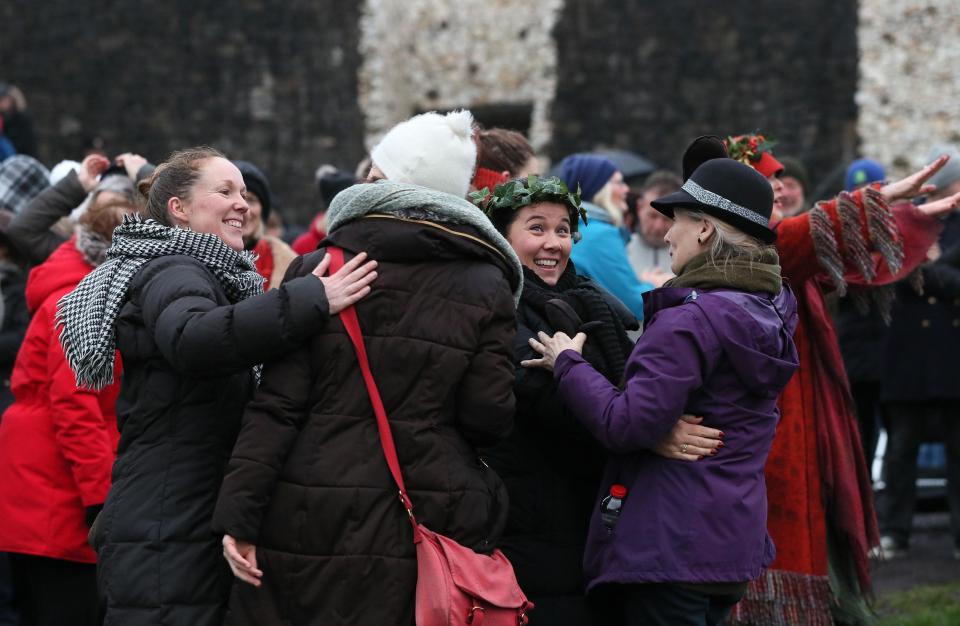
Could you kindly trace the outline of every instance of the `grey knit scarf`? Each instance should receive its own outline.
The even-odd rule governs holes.
[[[475,206],[466,200],[446,193],[410,184],[382,180],[375,183],[364,183],[352,186],[336,195],[327,214],[328,232],[332,232],[344,224],[371,214],[388,214],[404,219],[429,221],[450,224],[468,225],[479,231],[485,241],[500,254],[515,268],[519,281],[514,294],[515,305],[519,300],[523,285],[523,269],[519,259],[509,242],[495,229],[487,217]]]
[[[234,251],[215,235],[164,226],[152,220],[144,221],[137,216],[125,216],[123,224],[115,229],[111,246],[107,251],[107,260],[84,278],[75,289],[63,297],[57,304],[56,324],[60,329],[60,342],[68,362],[75,374],[78,386],[97,390],[111,384],[114,378],[115,335],[114,322],[126,300],[130,283],[141,266],[153,259],[170,255],[184,255],[192,257],[212,271],[231,302],[235,303],[262,292],[263,279],[256,271],[252,253]]]

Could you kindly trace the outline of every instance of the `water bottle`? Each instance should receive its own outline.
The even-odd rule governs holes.
[[[602,500],[601,505],[601,519],[609,533],[613,528],[619,519],[622,508],[623,501],[627,493],[627,488],[623,485],[619,484],[615,484],[611,486],[609,495]]]

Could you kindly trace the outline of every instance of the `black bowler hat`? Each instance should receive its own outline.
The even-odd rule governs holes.
[[[768,180],[751,167],[729,158],[715,158],[705,162],[695,170],[679,191],[657,199],[651,203],[654,208],[672,219],[676,207],[702,211],[719,219],[770,245],[776,240],[776,234],[769,227],[773,201],[773,190]]]

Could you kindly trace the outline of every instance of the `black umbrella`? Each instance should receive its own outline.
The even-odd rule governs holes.
[[[594,151],[589,153],[593,155],[606,157],[613,162],[617,169],[621,172],[625,179],[644,176],[648,175],[657,169],[657,166],[650,160],[633,152],[619,149],[607,149]],[[555,164],[550,170],[549,175],[554,176],[560,176],[561,165],[562,161]]]

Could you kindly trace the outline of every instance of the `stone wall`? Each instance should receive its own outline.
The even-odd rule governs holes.
[[[550,109],[555,91],[557,64],[552,29],[563,0],[404,0],[367,0],[361,25],[361,47],[363,64],[360,70],[361,105],[365,115],[368,145],[395,124],[420,111],[450,109],[463,106],[484,107],[501,104],[522,104],[530,107],[529,136],[535,148],[542,149],[551,136]]]
[[[779,141],[778,153],[802,158],[827,192],[848,160],[862,152],[901,169],[919,162],[932,142],[960,140],[953,114],[960,86],[960,8],[955,0],[861,0],[790,0],[706,2],[695,0],[330,0],[326,2],[243,0],[229,4],[201,0],[146,4],[107,1],[96,8],[65,0],[0,2],[0,79],[18,83],[25,91],[39,131],[44,161],[74,158],[96,135],[110,153],[131,149],[158,161],[175,148],[203,142],[264,166],[293,221],[307,221],[313,204],[312,171],[323,161],[352,168],[374,140],[395,123],[419,111],[467,106],[488,114],[499,106],[528,131],[535,146],[555,158],[577,151],[603,147],[631,149],[674,168],[687,141],[700,133],[734,133],[759,128]]]
[[[252,0],[224,3],[205,0],[148,3],[102,2],[95,6],[64,0],[41,1],[7,0],[0,4],[0,52],[2,80],[16,82],[24,91],[41,137],[42,158],[48,162],[77,157],[93,137],[100,137],[110,155],[132,149],[158,162],[173,149],[201,143],[213,145],[233,157],[251,160],[263,167],[293,218],[306,222],[313,210],[313,170],[324,161],[352,168],[363,155],[363,123],[358,103],[356,69],[359,65],[359,4],[353,0],[289,0],[281,3]]]
[[[644,153],[659,164],[679,168],[680,154],[691,139],[704,133],[729,134],[760,129],[780,142],[776,153],[798,157],[807,163],[814,181],[825,179],[837,165],[852,156],[856,148],[856,111],[854,100],[857,73],[856,4],[853,0],[764,1],[738,0],[703,2],[696,0],[657,1],[583,0],[567,3],[557,26],[559,80],[554,107],[553,156],[596,147],[632,149]]]
[[[862,155],[879,161],[897,174],[907,173],[911,168],[920,166],[933,146],[944,143],[960,143],[960,115],[957,104],[960,99],[960,4],[955,0],[861,0],[859,34],[861,59],[860,68],[860,87],[856,97],[860,110],[858,131],[862,139]]]

